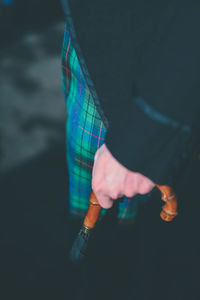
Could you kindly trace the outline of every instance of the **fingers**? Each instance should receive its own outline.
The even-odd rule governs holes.
[[[99,176],[95,177],[92,182],[92,187],[95,194],[100,204],[103,208],[108,209],[112,207],[114,200],[116,200],[123,196],[125,196],[129,198],[132,198],[138,194],[144,195],[145,194],[149,193],[155,186],[155,184],[149,179],[141,174],[132,172],[128,172],[126,178],[123,183],[123,184],[119,181],[117,181],[117,177],[114,182],[110,182],[110,180],[105,180],[106,176],[100,178]],[[108,184],[109,181],[109,186]]]
[[[134,197],[136,194],[140,194],[143,195],[149,193],[155,186],[155,185],[150,179],[139,173],[138,173],[130,171],[127,174],[125,181],[124,188],[124,195],[130,198]]]
[[[156,184],[152,184],[154,183],[148,181],[144,181],[139,187],[138,192],[139,194],[143,195],[148,193],[151,192],[155,185]]]
[[[125,177],[124,190],[124,195],[129,198],[131,198],[135,196],[138,192],[138,184],[139,186],[138,177],[134,175],[136,174],[132,172],[127,172],[126,179]]]
[[[99,203],[103,208],[108,209],[112,207],[114,200],[116,200],[122,196],[122,195],[116,186],[112,186],[114,187],[110,189],[107,185],[106,181],[100,180],[102,181],[97,180],[100,178],[95,178],[92,182],[92,188],[97,198]]]
[[[112,199],[107,195],[106,195],[99,193],[96,194],[94,190],[94,192],[95,194],[101,207],[107,209],[111,208],[113,205],[114,200]]]
[[[97,151],[95,155],[94,164],[92,174],[92,188],[101,206],[106,209],[111,208],[113,204],[114,200],[118,199],[124,195],[130,198],[134,197],[137,194],[147,194],[153,189],[155,185],[150,179],[139,173],[130,171],[122,165],[114,158],[105,145],[102,145]]]

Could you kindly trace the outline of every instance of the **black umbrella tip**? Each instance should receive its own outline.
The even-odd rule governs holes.
[[[71,250],[69,254],[69,259],[73,264],[77,264],[83,262],[85,258],[87,253],[88,244],[89,236],[91,235],[84,233],[81,229],[73,244]]]

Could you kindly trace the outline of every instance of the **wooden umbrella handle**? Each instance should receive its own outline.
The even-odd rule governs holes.
[[[178,206],[177,202],[176,195],[171,187],[164,185],[156,185],[156,187],[160,190],[161,194],[161,198],[165,203],[165,204],[162,208],[162,210],[160,214],[161,219],[167,222],[169,222],[173,220],[178,214],[177,210]]]
[[[87,228],[89,229],[93,229],[94,228],[99,216],[101,210],[101,206],[100,206],[98,201],[93,191],[90,196],[89,203],[89,207],[86,215],[84,221],[83,225]]]
[[[165,203],[160,214],[161,219],[167,222],[169,222],[173,220],[178,213],[177,212],[177,202],[176,195],[171,187],[163,185],[164,186],[158,185],[155,186],[160,190],[161,194],[161,198]],[[90,198],[89,203],[89,207],[83,224],[86,228],[90,229],[94,228],[99,216],[101,210],[101,206],[99,204],[94,192],[92,192]]]

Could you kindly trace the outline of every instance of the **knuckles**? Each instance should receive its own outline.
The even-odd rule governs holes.
[[[112,187],[112,189],[106,187],[101,181],[93,180],[92,183],[92,188],[96,195],[101,194],[107,195],[110,198],[114,200],[117,200],[121,195],[125,195],[126,197],[131,198],[135,196],[136,194],[140,194],[143,195],[149,193],[152,189],[151,185],[147,183],[143,183],[138,186],[137,188],[129,186],[128,188],[124,188],[124,190],[123,191],[119,190],[119,188],[115,186]]]
[[[120,194],[118,190],[114,187],[111,189],[106,188],[105,185],[98,181],[93,180],[92,183],[92,188],[95,193],[95,194],[99,195],[97,194],[104,194],[108,196],[110,198],[114,200],[117,200],[119,198],[119,194]]]
[[[108,191],[108,196],[112,199],[117,200],[119,197],[119,193],[114,190],[109,192]]]
[[[136,194],[135,191],[131,191],[131,189],[129,192],[129,190],[125,192],[124,195],[129,198],[131,198]]]

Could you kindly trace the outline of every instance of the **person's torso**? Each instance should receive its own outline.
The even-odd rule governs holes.
[[[177,108],[182,107],[177,118],[184,123],[198,122],[199,108],[199,51],[198,27],[199,23],[198,13],[200,7],[198,1],[181,1],[177,0],[161,1],[155,0],[151,1],[145,0],[104,0],[100,1],[94,0],[69,0],[72,18],[80,47],[99,99],[107,116],[111,114],[110,108],[116,100],[128,102],[132,96],[143,96],[146,100],[150,99],[157,109],[162,110],[162,101],[169,99],[174,99],[174,107],[169,108],[169,114],[176,119],[177,115]],[[187,120],[182,114],[181,110],[188,112]]]

